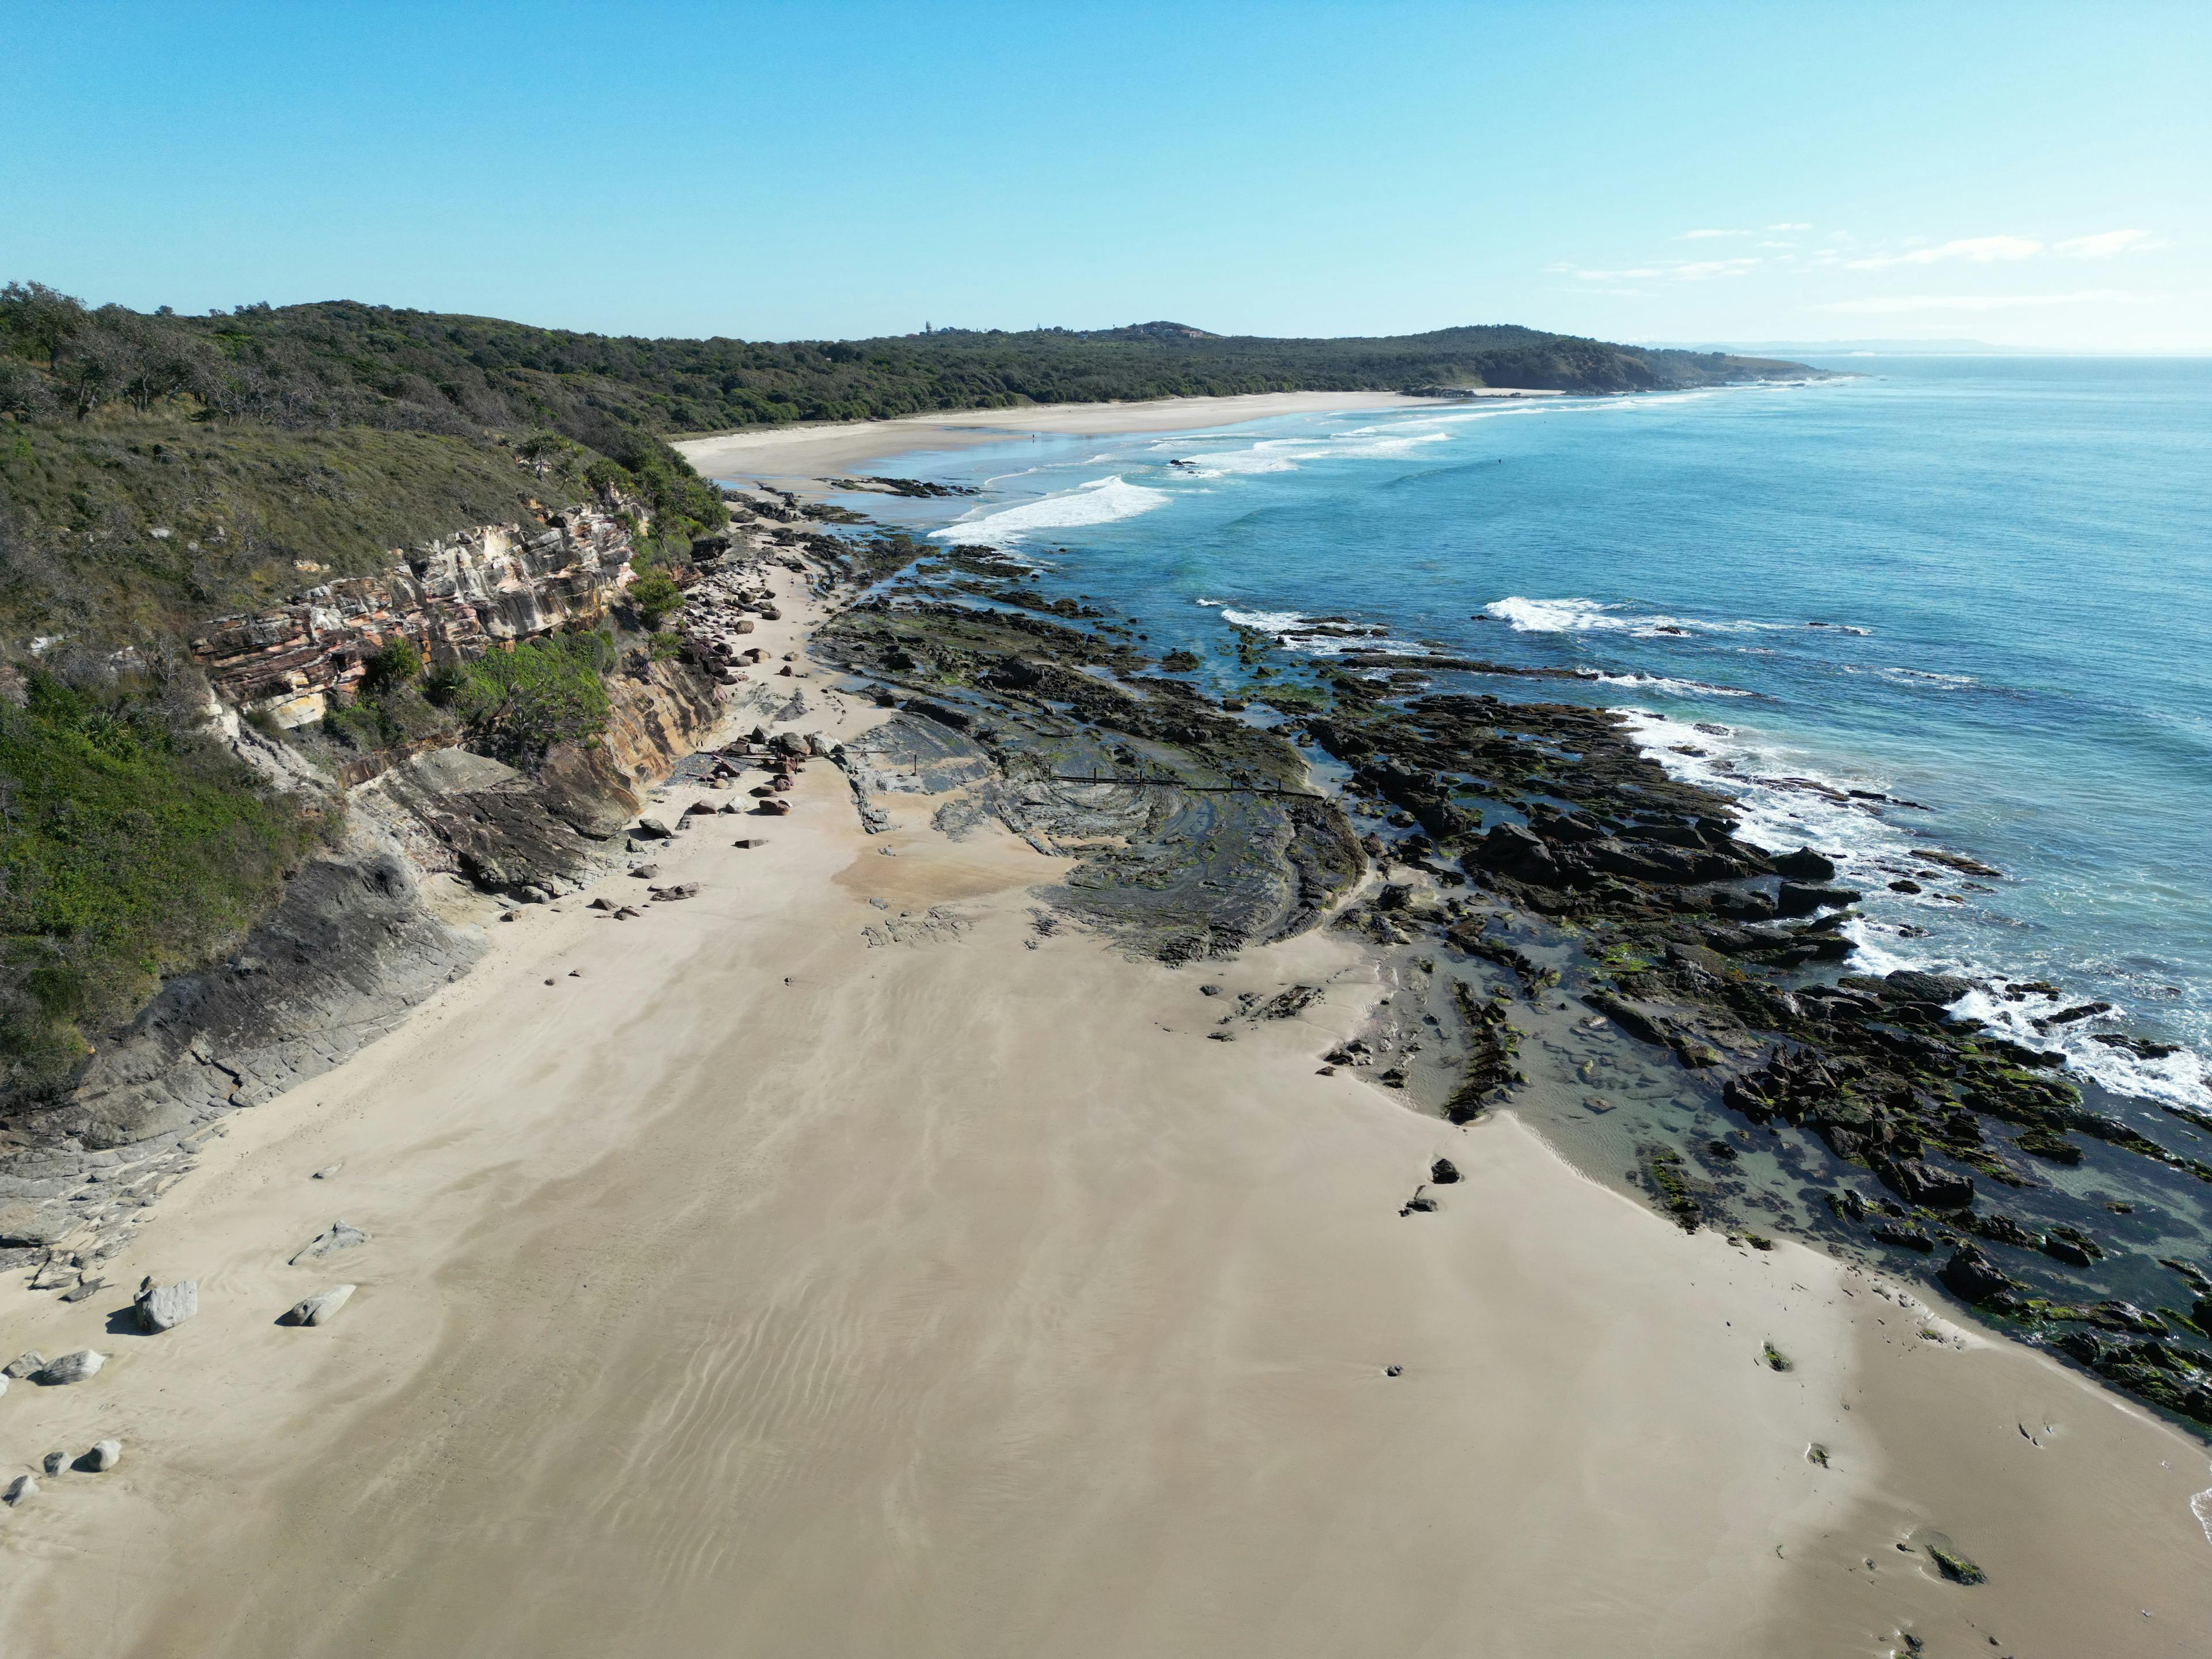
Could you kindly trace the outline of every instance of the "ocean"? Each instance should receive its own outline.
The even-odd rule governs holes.
[[[1853,380],[1608,398],[1536,398],[1375,414],[1286,417],[1207,431],[1103,439],[1026,435],[963,451],[884,457],[873,471],[979,488],[976,497],[922,503],[857,495],[848,505],[953,544],[992,544],[1036,566],[1042,587],[1137,620],[1153,649],[1188,648],[1224,687],[1235,680],[1232,622],[1277,631],[1334,617],[1400,641],[1512,664],[1583,668],[1594,680],[1480,683],[1500,696],[1582,699],[1632,712],[1644,742],[1669,769],[1735,794],[1753,842],[1830,851],[1865,898],[1857,969],[1914,965],[1962,973],[2000,987],[1961,1006],[2137,1104],[2212,1109],[2212,361],[1863,357],[1829,364]],[[1325,653],[1381,640],[1293,635],[1292,648]],[[1915,855],[1925,848],[2000,872],[1979,877]],[[2110,1010],[2043,1027],[2034,1022],[2096,1002]]]

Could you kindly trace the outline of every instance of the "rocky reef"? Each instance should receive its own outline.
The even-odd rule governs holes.
[[[939,826],[957,834],[989,815],[1044,852],[1079,860],[1046,898],[1144,952],[1173,962],[1221,956],[1310,928],[1357,878],[1364,861],[1339,809],[1310,786],[1304,758],[1285,738],[1236,719],[1182,683],[1146,673],[1150,659],[1116,640],[1025,615],[949,604],[869,601],[846,611],[816,637],[816,653],[868,679],[904,713],[846,758],[865,803],[871,779],[932,776],[960,790],[936,815]]]
[[[1647,1146],[1635,1176],[1659,1206],[1686,1226],[1731,1223],[1729,1194],[1746,1190],[1732,1165],[1762,1143],[1820,1200],[1833,1237],[1877,1255],[1939,1264],[1948,1289],[2140,1396],[2203,1425],[2212,1419],[2212,1280],[2178,1254],[2135,1256],[2087,1231],[2085,1203],[2052,1177],[2094,1167],[2106,1189],[2135,1178],[2185,1221],[2198,1212],[2212,1165],[2087,1100],[2057,1054],[2028,1049],[1946,1012],[1973,988],[1967,981],[1926,973],[1853,974],[1847,924],[1859,894],[1834,884],[1835,866],[1814,848],[1775,854],[1741,839],[1727,799],[1674,779],[1638,748],[1622,719],[1604,709],[1449,691],[1332,668],[1319,672],[1330,705],[1304,720],[1310,738],[1350,769],[1349,795],[1388,831],[1370,850],[1423,873],[1437,900],[1390,908],[1386,898],[1346,918],[1392,946],[1432,944],[1437,961],[1509,970],[1497,1000],[1518,993],[1531,1031],[1569,1011],[1554,983],[1674,1075],[1672,1091],[1726,1113],[1751,1133],[1713,1141],[1693,1164],[1669,1146]],[[1462,1118],[1474,1097],[1501,1098],[1502,1055],[1483,1030],[1498,1003],[1461,992],[1468,1070],[1449,1109]],[[2126,1267],[2132,1285],[2180,1283],[2166,1304],[2146,1310],[2113,1293],[2112,1271]],[[2098,1206],[2108,1227],[2130,1226],[2136,1205],[2114,1197]],[[1542,967],[1510,939],[1548,941],[1555,967]]]

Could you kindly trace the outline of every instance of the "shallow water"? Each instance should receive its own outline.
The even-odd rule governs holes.
[[[2038,359],[1858,359],[1852,380],[1626,398],[1533,400],[1387,414],[1288,417],[1197,434],[1021,438],[965,452],[888,458],[874,470],[985,486],[974,501],[853,504],[955,543],[992,543],[1041,565],[1043,586],[1139,618],[1153,647],[1194,649],[1224,684],[1234,672],[1232,622],[1276,630],[1334,616],[1499,662],[1584,667],[1602,679],[1481,689],[1639,708],[1647,740],[1670,767],[1740,793],[1752,839],[1844,854],[1847,880],[1867,891],[1862,966],[1932,965],[2059,989],[1967,1006],[2136,1100],[2212,1108],[2212,902],[2203,880],[2212,832],[2212,362]],[[1917,848],[1960,854],[2004,872],[1978,880],[1911,855]],[[2183,1046],[2156,1060],[2094,1040],[2125,1033]],[[2094,1000],[2112,1013],[2039,1031],[2032,1020]],[[1314,638],[1293,647],[1322,653],[1381,641]],[[1855,788],[1917,805],[1850,799]]]

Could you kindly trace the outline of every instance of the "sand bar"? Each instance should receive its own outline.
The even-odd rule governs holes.
[[[1909,1629],[1940,1654],[2189,1655],[2212,1626],[2212,1547],[2188,1504],[2211,1481],[2201,1446],[2077,1376],[1801,1246],[1759,1252],[1675,1227],[1574,1172],[1508,1114],[1458,1131],[1313,1057],[1355,1027],[1375,989],[1358,946],[1326,933],[1182,972],[1126,959],[1082,933],[1037,933],[1025,890],[1059,866],[1001,834],[953,843],[927,827],[932,802],[894,799],[889,835],[861,834],[841,775],[817,763],[761,848],[728,845],[753,819],[692,830],[659,861],[701,895],[616,924],[569,900],[490,929],[493,955],[394,1036],[294,1094],[249,1112],[154,1211],[111,1278],[198,1276],[202,1312],[160,1338],[111,1331],[127,1291],[71,1305],[0,1289],[0,1346],[113,1354],[92,1382],[0,1397],[5,1473],[112,1435],[127,1448],[112,1474],[63,1476],[0,1524],[0,1619],[11,1655],[264,1656],[629,1654],[1465,1656],[1889,1654]],[[1235,990],[1325,984],[1310,1011],[1216,1043],[1208,978]],[[286,1267],[298,1244],[340,1216],[375,1236],[337,1266]],[[330,1327],[281,1328],[283,1310],[341,1278],[362,1288]],[[1913,1542],[1932,1528],[1981,1565],[1987,1584],[1947,1584]],[[1433,1216],[1397,1212],[1439,1153],[1466,1171]],[[880,715],[823,698],[800,726],[837,736]],[[764,642],[787,649],[806,618],[795,592]]]

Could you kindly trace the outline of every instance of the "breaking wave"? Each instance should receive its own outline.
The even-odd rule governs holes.
[[[1128,483],[1118,474],[1083,484],[1073,490],[964,519],[930,533],[930,539],[951,544],[994,546],[1016,545],[1036,532],[1097,525],[1131,518],[1167,505],[1173,498],[1166,492]]]

